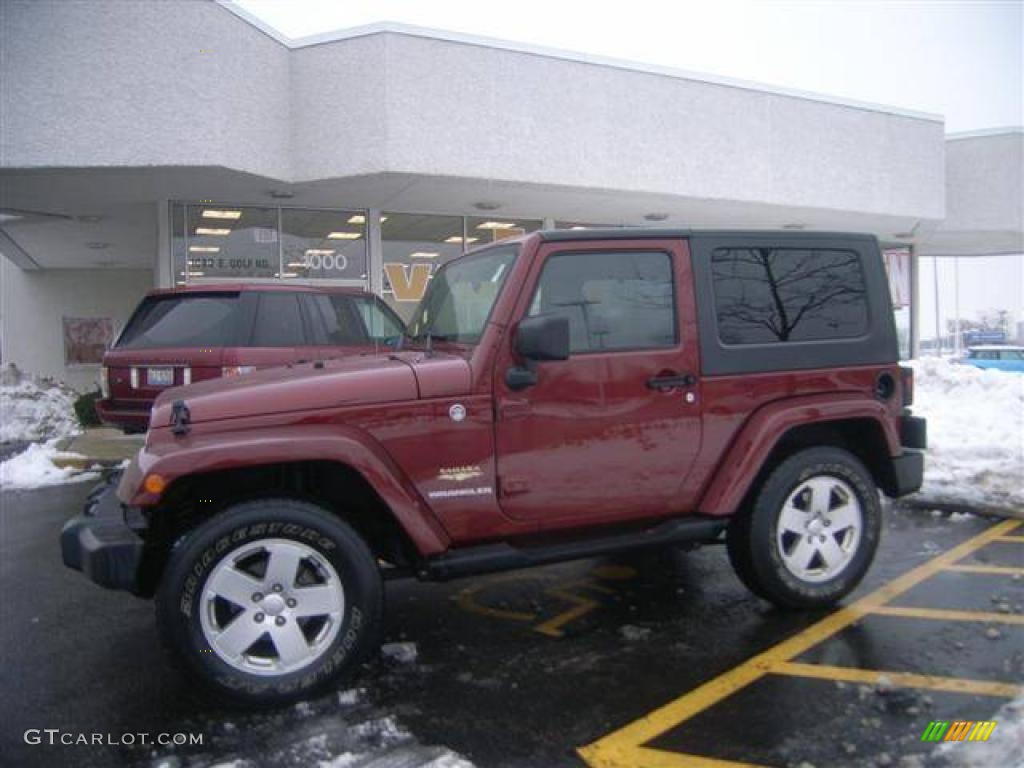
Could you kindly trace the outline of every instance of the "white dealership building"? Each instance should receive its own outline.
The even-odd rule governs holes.
[[[538,228],[602,225],[843,230],[876,233],[887,251],[898,326],[908,353],[916,342],[916,256],[1024,253],[1024,133],[1019,129],[946,136],[941,116],[500,41],[385,23],[297,41],[288,39],[221,2],[89,3],[7,0],[0,4],[0,307],[3,362],[86,389],[96,380],[95,356],[148,289],[189,283],[244,279],[365,285],[408,314],[436,267],[472,246]]]

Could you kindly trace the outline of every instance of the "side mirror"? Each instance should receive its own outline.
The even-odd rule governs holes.
[[[515,334],[514,345],[515,350],[526,359],[532,361],[546,361],[567,360],[570,355],[570,343],[569,320],[565,315],[541,315],[523,319],[519,324]]]

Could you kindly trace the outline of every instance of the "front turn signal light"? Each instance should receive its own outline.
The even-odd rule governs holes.
[[[146,492],[155,495],[159,495],[166,489],[166,480],[161,476],[157,474],[148,474],[144,480],[143,487]]]

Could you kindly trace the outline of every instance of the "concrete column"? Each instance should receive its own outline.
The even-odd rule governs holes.
[[[383,260],[382,231],[380,219],[382,212],[378,209],[370,209],[367,216],[367,269],[369,291],[381,296],[383,289]]]
[[[168,199],[161,199],[156,202],[156,225],[157,233],[156,248],[153,265],[153,285],[158,288],[172,288],[175,284],[173,270],[174,268],[170,242],[171,233],[169,203]]]
[[[919,258],[916,247],[911,244],[910,249],[910,284],[911,290],[910,305],[911,309],[910,316],[910,358],[917,358],[920,354],[921,319],[920,314],[920,303],[921,288],[919,282],[920,275]]]

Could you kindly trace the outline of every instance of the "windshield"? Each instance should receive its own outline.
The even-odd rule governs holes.
[[[433,278],[426,294],[415,311],[408,327],[408,335],[414,339],[429,336],[436,341],[450,341],[468,344],[477,343],[504,282],[518,253],[519,245],[507,245],[493,248],[481,253],[454,261],[440,269]]]

